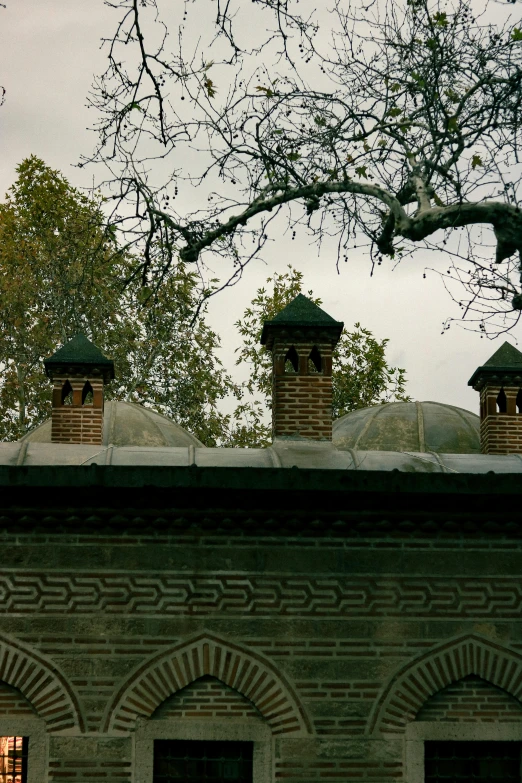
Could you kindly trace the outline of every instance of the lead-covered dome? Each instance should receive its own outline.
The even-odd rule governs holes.
[[[476,414],[458,407],[430,401],[424,402],[393,402],[353,411],[333,423],[333,443],[338,450],[356,449],[366,451],[410,452],[467,453],[480,453],[480,419]]]
[[[132,403],[116,401],[108,401],[104,406],[102,445],[158,447],[181,447],[192,446],[200,448],[205,448],[199,440],[170,419],[140,405]],[[39,426],[24,436],[22,440],[37,443],[51,443],[51,420],[49,419]]]

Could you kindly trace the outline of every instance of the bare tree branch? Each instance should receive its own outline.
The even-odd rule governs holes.
[[[265,215],[275,213],[293,229],[303,225],[318,241],[335,234],[341,259],[353,245],[367,244],[372,260],[380,254],[398,258],[419,246],[427,248],[437,232],[450,232],[469,227],[467,253],[471,278],[461,284],[493,312],[516,317],[522,303],[518,254],[522,256],[521,170],[522,24],[514,9],[487,4],[474,14],[465,0],[372,0],[333,0],[318,9],[312,0],[255,0],[247,5],[237,0],[198,0],[175,9],[159,0],[115,0],[106,3],[120,15],[113,38],[107,39],[108,68],[94,84],[90,99],[98,114],[99,144],[87,162],[102,162],[111,172],[102,184],[113,205],[111,220],[142,253],[141,273],[144,284],[159,280],[177,260],[203,265],[213,258],[233,259],[231,283],[263,242]],[[491,279],[473,275],[483,262],[474,256],[474,228],[487,225],[496,243]],[[197,13],[197,36],[190,37],[189,14]],[[491,299],[492,285],[501,299]],[[169,46],[174,31],[177,46]]]

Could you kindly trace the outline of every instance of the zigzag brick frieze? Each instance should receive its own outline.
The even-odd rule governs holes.
[[[369,726],[370,732],[381,733],[403,733],[407,723],[415,719],[425,702],[434,694],[441,691],[451,684],[471,674],[475,675],[508,693],[520,702],[522,698],[522,656],[517,653],[483,638],[473,635],[436,646],[422,656],[416,658],[396,673],[378,701],[370,719]]]
[[[180,644],[156,656],[134,671],[109,706],[106,715],[105,730],[127,732],[133,729],[137,718],[150,717],[161,703],[178,691],[202,677],[210,675],[244,696],[253,704],[270,726],[273,734],[311,734],[311,724],[292,686],[286,682],[270,662],[253,652],[212,635],[202,635],[189,642]]]
[[[488,617],[519,618],[522,613],[522,582],[509,578],[474,579],[470,578],[453,579],[430,577],[424,579],[412,577],[325,579],[252,577],[240,576],[167,576],[113,575],[104,573],[47,575],[39,573],[11,574],[5,572],[0,575],[0,614],[25,613],[39,613],[82,614],[102,611],[106,614],[142,613],[199,616],[236,613],[254,615],[345,616],[396,616],[460,618],[465,617]]]
[[[48,661],[38,653],[9,639],[0,636],[0,681],[16,688],[32,706],[37,715],[45,720],[48,731],[57,732],[73,728],[84,730],[84,721],[77,700],[68,683],[58,670],[55,664]]]

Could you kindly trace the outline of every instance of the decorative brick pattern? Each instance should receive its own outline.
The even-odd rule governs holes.
[[[0,682],[0,717],[5,716],[12,716],[23,717],[34,716],[35,712],[25,697],[21,694],[19,690],[10,686],[3,682]]]
[[[430,698],[422,707],[416,718],[417,721],[481,722],[503,722],[522,721],[522,704],[505,691],[492,685],[475,675],[470,675],[450,685]]]
[[[522,697],[522,587],[520,579],[520,544],[511,533],[522,530],[516,511],[498,508],[505,518],[505,534],[488,534],[490,519],[485,512],[477,522],[475,514],[403,517],[409,539],[389,520],[394,513],[351,510],[353,494],[347,491],[343,515],[331,516],[329,539],[318,523],[330,510],[293,508],[262,510],[176,508],[176,493],[169,508],[94,507],[87,508],[3,509],[13,524],[1,530],[4,558],[0,572],[0,625],[26,657],[10,656],[2,678],[32,702],[32,676],[44,702],[33,707],[48,720],[49,781],[130,781],[141,733],[168,732],[192,720],[191,730],[196,732],[259,730],[274,753],[264,767],[282,783],[359,780],[363,783],[401,783],[404,727],[411,720],[520,724],[517,700]],[[350,522],[361,526],[355,537],[343,536]],[[127,744],[125,752],[108,747],[113,740]],[[438,521],[449,526],[447,537],[439,537]],[[101,524],[100,520],[114,520],[113,533]]]
[[[138,717],[149,717],[165,699],[205,675],[211,675],[243,695],[253,703],[272,729],[273,734],[311,733],[311,725],[297,695],[271,662],[234,644],[210,635],[206,635],[155,656],[134,672],[109,706],[107,713],[106,730],[127,731],[133,727]]]
[[[49,731],[59,731],[70,728],[78,728],[84,731],[84,723],[77,700],[65,678],[59,671],[57,665],[46,660],[38,653],[31,651],[14,641],[0,638],[0,680],[20,691],[34,709],[37,714],[45,720]]]
[[[501,646],[474,636],[468,637],[430,649],[425,655],[418,657],[401,669],[393,678],[377,703],[369,724],[370,731],[383,733],[404,731],[407,722],[414,720],[424,703],[437,692],[468,675],[474,674],[510,694],[518,701],[522,698],[522,656]]]
[[[152,715],[151,719],[180,719],[201,718],[224,719],[230,718],[241,719],[258,719],[262,718],[261,714],[251,702],[239,693],[213,677],[204,676],[165,700]]]
[[[518,618],[522,615],[522,582],[518,579],[509,578],[479,579],[434,577],[352,578],[302,578],[231,575],[203,576],[189,573],[182,576],[97,573],[80,574],[61,571],[59,575],[30,572],[0,574],[0,614],[20,613],[71,614],[142,614],[190,616],[244,615],[247,611],[250,616],[356,616],[473,618],[477,617]]]

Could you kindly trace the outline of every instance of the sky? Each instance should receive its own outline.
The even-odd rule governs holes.
[[[311,288],[323,301],[323,309],[350,329],[357,322],[371,330],[377,339],[389,338],[387,354],[389,364],[405,368],[408,380],[407,391],[415,400],[433,400],[462,407],[478,413],[478,394],[466,385],[474,370],[488,359],[506,338],[490,341],[456,326],[441,334],[446,317],[459,317],[458,307],[450,299],[437,275],[428,273],[424,279],[426,261],[433,264],[433,258],[418,257],[393,268],[391,263],[379,269],[372,279],[366,259],[353,255],[337,273],[333,248],[324,247],[320,255],[304,236],[295,241],[281,232],[264,252],[264,260],[248,267],[241,283],[215,297],[210,306],[209,320],[222,339],[222,360],[230,370],[235,360],[234,351],[239,342],[234,324],[269,275],[290,263],[304,271],[305,290]],[[87,128],[97,119],[85,103],[94,74],[103,71],[106,56],[100,48],[101,36],[111,34],[116,16],[98,0],[6,0],[7,8],[0,8],[0,82],[6,89],[5,103],[0,109],[0,192],[3,196],[16,177],[15,166],[32,153],[43,159],[48,166],[61,170],[74,186],[91,186],[94,171],[74,168],[82,154],[89,154],[96,138]],[[522,334],[520,325],[507,339],[515,344]]]

